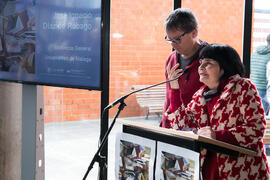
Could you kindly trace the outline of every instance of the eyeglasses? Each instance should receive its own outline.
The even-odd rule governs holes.
[[[188,33],[186,32],[183,33],[183,34],[176,38],[172,39],[168,39],[167,35],[165,36],[164,40],[169,43],[180,43],[182,39],[185,35],[186,34]]]

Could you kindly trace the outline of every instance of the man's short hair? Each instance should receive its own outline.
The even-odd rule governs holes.
[[[267,38],[266,41],[267,39],[267,44],[270,45],[270,34],[268,34]]]
[[[197,19],[193,12],[189,9],[185,8],[178,8],[170,13],[166,20],[164,24],[165,30],[180,30],[184,32],[188,33],[194,30],[194,29],[198,29],[198,24]]]

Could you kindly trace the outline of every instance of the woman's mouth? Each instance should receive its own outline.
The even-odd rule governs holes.
[[[199,73],[199,75],[203,77],[208,75],[205,73]]]

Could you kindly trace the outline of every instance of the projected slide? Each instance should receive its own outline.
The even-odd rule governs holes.
[[[92,88],[96,89],[100,88],[101,63],[100,62],[100,42],[101,0],[82,0],[78,1],[74,0],[48,0],[44,1],[28,0],[5,0],[0,2],[0,79],[40,84],[44,84],[68,87]]]

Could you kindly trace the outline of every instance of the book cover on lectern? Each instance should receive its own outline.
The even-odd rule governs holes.
[[[117,180],[121,180],[123,179],[128,180],[135,179],[152,180],[154,175],[153,172],[154,167],[155,151],[155,141],[137,136],[129,134],[123,133],[119,133],[116,140],[115,157],[115,175]]]
[[[200,154],[197,152],[187,149],[169,144],[161,142],[158,142],[157,145],[156,169],[155,174],[155,179],[158,180],[199,180],[199,170]]]

